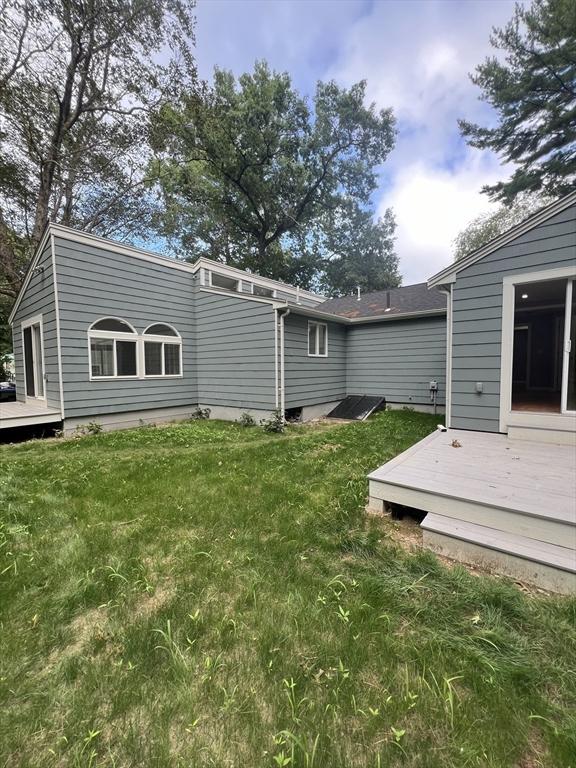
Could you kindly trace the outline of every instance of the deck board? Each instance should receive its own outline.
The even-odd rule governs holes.
[[[457,430],[434,433],[369,475],[371,481],[378,482],[526,514],[560,521],[576,526],[576,452],[569,446],[509,440],[505,435]],[[451,447],[454,440],[459,441],[461,448]]]
[[[31,426],[37,424],[57,422],[61,420],[61,415],[60,410],[53,408],[49,408],[45,405],[39,402],[30,402],[15,401],[11,402],[0,402],[0,429],[6,429],[23,426]]]
[[[573,546],[554,545],[531,538],[497,530],[479,524],[460,521],[433,514],[429,514],[421,525],[424,529],[454,537],[477,544],[482,544],[492,549],[516,555],[532,561],[562,569],[576,574],[576,560],[574,556],[573,542],[564,542]]]

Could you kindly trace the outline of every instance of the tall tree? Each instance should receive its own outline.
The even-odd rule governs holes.
[[[325,264],[321,284],[326,293],[332,296],[350,295],[359,287],[365,292],[381,290],[400,285],[401,279],[398,269],[399,262],[394,250],[395,221],[391,209],[386,210],[382,217],[374,221],[371,211],[366,211],[356,206],[348,206],[347,210],[339,211],[339,216],[345,216],[345,221],[327,227],[326,250],[330,255]]]
[[[369,209],[370,197],[377,184],[375,169],[385,160],[393,145],[395,128],[391,110],[377,111],[374,105],[365,106],[365,82],[343,89],[333,82],[318,83],[312,105],[294,89],[288,74],[272,72],[265,63],[257,63],[253,73],[242,75],[237,81],[231,73],[216,69],[213,85],[160,112],[156,132],[162,181],[167,210],[173,214],[170,234],[179,236],[180,243],[237,266],[280,279],[293,279],[296,273],[309,286],[322,268],[322,238],[315,235],[320,221],[338,221],[334,214],[350,200]],[[350,224],[341,216],[340,227]]]
[[[18,291],[24,268],[48,221],[57,221],[101,234],[127,237],[145,232],[151,224],[152,200],[144,192],[148,157],[146,115],[166,99],[173,99],[180,87],[194,85],[195,74],[190,48],[193,31],[193,0],[0,0],[0,295],[10,302]],[[154,63],[161,55],[168,63]]]
[[[458,235],[454,241],[454,259],[458,260],[466,256],[521,222],[554,200],[552,198],[537,194],[519,193],[512,204],[504,204],[492,211],[482,214],[471,221]]]
[[[472,147],[495,150],[504,160],[518,165],[510,179],[482,189],[492,198],[509,204],[520,193],[537,191],[556,197],[571,191],[576,183],[576,2],[572,0],[534,0],[531,6],[516,5],[513,19],[502,29],[494,29],[490,39],[492,46],[505,53],[503,58],[489,57],[477,69],[471,80],[482,90],[482,96],[498,113],[498,123],[493,127],[482,127],[464,120],[459,123],[462,132]]]

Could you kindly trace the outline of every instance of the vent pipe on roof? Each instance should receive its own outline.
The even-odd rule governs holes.
[[[389,311],[391,306],[390,303],[390,290],[386,291],[386,307],[385,311]]]
[[[361,299],[361,290],[360,286],[357,286],[357,301],[360,301]]]

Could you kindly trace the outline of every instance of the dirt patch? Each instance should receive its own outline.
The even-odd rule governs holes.
[[[91,609],[86,611],[72,620],[69,625],[69,630],[71,637],[71,641],[66,646],[53,649],[50,654],[46,666],[46,670],[48,671],[61,662],[65,660],[81,653],[91,639],[96,636],[105,634],[105,630],[108,620],[105,606]]]
[[[514,768],[544,768],[549,764],[548,759],[548,754],[541,737],[537,732],[533,731],[530,734],[528,748]]]
[[[166,605],[172,601],[176,593],[174,587],[169,587],[164,585],[156,587],[153,592],[142,595],[134,607],[132,614],[135,619],[148,618],[161,610]]]

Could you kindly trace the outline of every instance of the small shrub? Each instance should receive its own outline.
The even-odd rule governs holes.
[[[264,431],[270,433],[284,433],[286,429],[286,425],[282,411],[278,408],[273,411],[269,419],[265,419],[260,422]]]
[[[250,413],[244,411],[239,419],[239,423],[244,427],[252,427],[256,425],[256,421]]]
[[[103,431],[102,425],[94,421],[86,424],[77,425],[73,433],[73,435],[77,437],[81,437],[89,435],[97,435]]]
[[[202,408],[198,407],[191,413],[191,419],[196,420],[206,420],[210,418],[211,410],[210,408]]]

